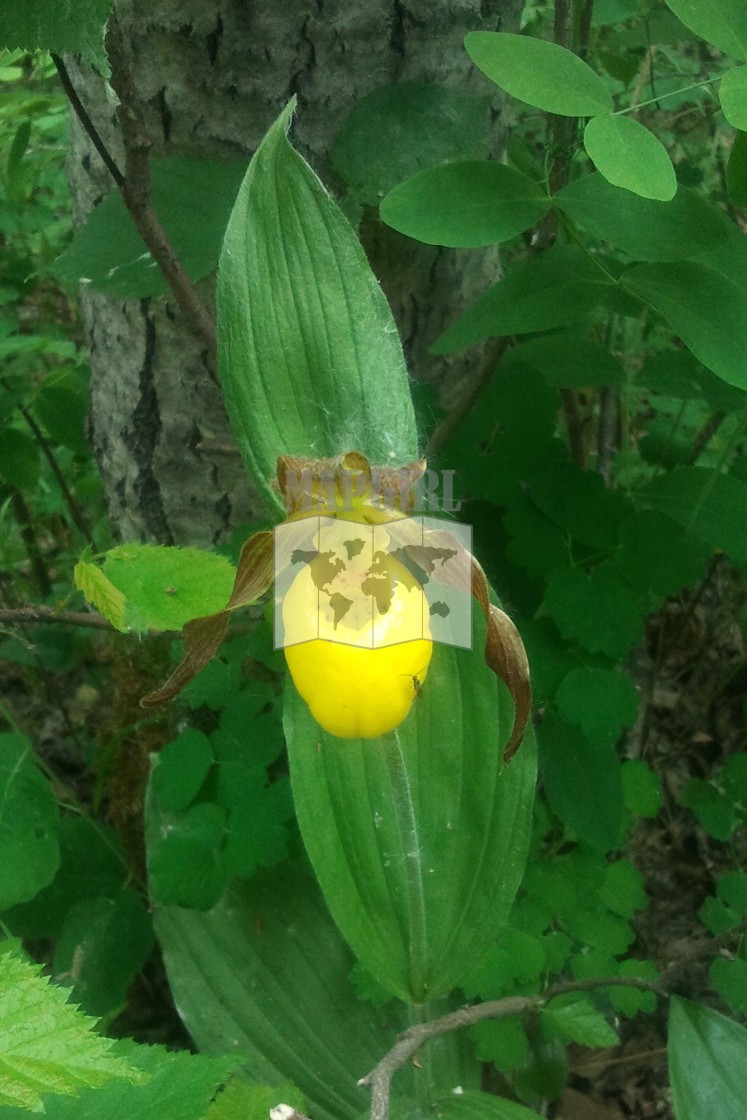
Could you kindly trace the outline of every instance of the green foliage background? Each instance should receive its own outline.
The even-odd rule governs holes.
[[[228,1119],[266,1112],[268,1091],[322,1118],[357,1117],[368,1104],[357,1083],[405,1026],[464,1002],[538,995],[562,980],[657,979],[657,964],[636,954],[636,917],[648,905],[643,877],[628,855],[639,820],[690,811],[729,864],[698,912],[705,933],[727,938],[728,955],[712,953],[712,994],[732,1017],[678,997],[670,1008],[670,1071],[676,1120],[743,1114],[745,1088],[732,1074],[744,1064],[747,963],[739,934],[747,914],[747,879],[741,854],[747,795],[745,752],[682,785],[677,804],[645,756],[646,687],[638,652],[672,603],[685,611],[730,568],[741,582],[747,562],[747,291],[742,217],[747,195],[747,23],[739,2],[598,0],[587,39],[574,55],[548,42],[551,14],[544,4],[526,7],[522,37],[473,32],[465,47],[486,78],[482,99],[432,86],[391,87],[370,96],[342,123],[332,153],[341,205],[356,221],[376,207],[395,230],[428,243],[467,248],[501,242],[504,276],[432,344],[436,356],[501,338],[508,343],[484,390],[444,442],[438,403],[422,392],[420,424],[435,467],[455,467],[478,554],[520,627],[532,664],[541,783],[522,888],[493,942],[450,995],[413,1010],[357,961],[332,920],[303,854],[284,751],[278,658],[267,617],[256,611],[251,635],[233,639],[187,689],[179,716],[105,727],[83,717],[73,735],[82,787],[36,748],[25,720],[8,713],[0,744],[0,908],[4,930],[47,966],[54,983],[43,984],[14,939],[0,958],[4,1019],[0,1024],[0,1117],[43,1103],[47,1113]],[[79,49],[102,67],[99,10],[60,37],[52,22],[5,24],[17,38],[0,57],[0,181],[3,260],[0,278],[0,549],[5,606],[83,607],[82,593],[123,634],[177,629],[191,617],[220,609],[229,592],[239,541],[218,557],[111,543],[85,432],[87,373],[71,292],[80,278],[129,298],[154,295],[152,275],[136,265],[142,246],[115,193],[73,238],[63,171],[68,116],[46,49]],[[528,1117],[560,1094],[568,1076],[567,1046],[614,1046],[623,1021],[656,1009],[652,991],[610,984],[553,999],[533,1015],[486,1020],[424,1052],[422,1076],[404,1070],[395,1086],[402,1110],[438,1103],[439,1115]],[[194,280],[213,270],[244,168],[172,160],[154,168],[154,197]],[[186,1027],[201,1050],[234,1059],[187,1056],[131,1043],[109,1044],[60,997],[60,983],[100,1025],[134,1034],[127,998],[158,940]],[[72,668],[84,716],[91,695],[113,689],[84,629],[45,625],[3,631],[0,656],[40,693]],[[154,761],[147,806],[147,888],[129,830],[101,822],[124,745],[149,744],[154,727],[164,746]],[[511,95],[512,128],[506,165],[488,161],[490,79]],[[186,182],[217,199],[210,226],[197,226]],[[501,1096],[481,1094],[481,1062],[491,1065]],[[156,673],[179,653],[151,639]],[[33,1032],[51,1032],[60,1050],[41,1050]],[[272,447],[254,469],[266,486]],[[441,1097],[455,1083],[465,1088],[464,1099]],[[341,412],[332,441],[350,428]],[[283,442],[282,421],[266,440]]]

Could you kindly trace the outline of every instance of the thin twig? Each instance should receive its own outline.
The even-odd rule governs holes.
[[[610,487],[611,477],[612,454],[616,427],[616,414],[617,392],[615,386],[610,385],[602,387],[599,397],[599,413],[597,433],[597,469],[606,486]]]
[[[715,410],[705,422],[695,437],[691,454],[688,460],[688,465],[694,465],[727,416],[727,412],[720,410]]]
[[[39,605],[16,608],[0,608],[0,624],[10,625],[17,624],[50,623],[61,623],[112,631],[116,628],[102,615],[96,612],[83,612],[63,610],[57,610],[53,607]]]
[[[509,337],[502,337],[492,342],[487,349],[476,378],[468,385],[464,394],[455,404],[444,419],[434,430],[425,449],[425,459],[433,459],[454,434],[459,425],[489,384],[509,345]]]
[[[19,410],[47,460],[54,476],[59,486],[64,500],[74,523],[87,543],[93,547],[93,541],[91,529],[88,521],[73,495],[59,466],[50,445],[30,411],[23,404],[19,404]]]
[[[358,1085],[371,1087],[371,1101],[370,1120],[388,1120],[391,1081],[394,1073],[412,1059],[415,1054],[426,1041],[438,1035],[465,1028],[487,1019],[495,1020],[511,1014],[522,1014],[539,1009],[552,998],[569,992],[590,990],[612,986],[631,987],[652,991],[661,996],[669,994],[661,985],[650,980],[617,976],[562,982],[548,989],[540,995],[527,997],[509,997],[464,1007],[434,1020],[412,1026],[400,1034],[395,1044],[370,1073],[359,1081]]]
[[[124,177],[108,149],[85,107],[82,103],[63,59],[57,54],[51,53],[52,60],[57,70],[63,89],[69,100],[75,114],[118,187],[122,187],[124,183]]]
[[[11,493],[10,502],[15,519],[28,556],[37,590],[40,596],[45,598],[52,593],[52,581],[34,529],[32,514],[23,494],[19,489],[13,489]]]
[[[184,269],[155,212],[152,202],[149,157],[151,143],[146,130],[141,103],[130,61],[129,51],[117,18],[114,14],[109,20],[106,44],[111,67],[111,83],[120,101],[119,116],[125,153],[124,181],[120,187],[123,200],[135,223],[142,238],[159,267],[188,321],[192,323],[208,347],[210,361],[214,362],[216,351],[216,324],[213,316],[204,303]]]

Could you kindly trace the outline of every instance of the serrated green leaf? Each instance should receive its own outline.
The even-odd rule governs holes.
[[[743,1076],[744,1063],[747,1052],[747,1030],[717,1012],[679,997],[673,997],[670,1003],[668,1057],[673,1104],[677,1120],[700,1120],[707,1115],[710,1120],[742,1120],[747,1110],[747,1085]]]
[[[351,448],[362,452],[372,464],[406,463],[417,458],[418,437],[402,349],[391,313],[353,231],[316,176],[288,142],[286,135],[293,106],[291,102],[269,131],[250,163],[226,232],[218,276],[219,338],[221,381],[233,430],[250,474],[271,509],[278,511],[283,507],[270,485],[279,454],[336,456]]]
[[[81,560],[76,563],[74,570],[74,580],[76,588],[82,592],[88,602],[98,610],[119,632],[127,632],[127,626],[125,619],[125,599],[123,594],[107,577],[98,565],[86,560]]]
[[[476,1024],[467,1032],[474,1043],[477,1056],[482,1062],[491,1062],[499,1069],[507,1071],[515,1068],[525,1060],[528,1053],[528,1040],[521,1018],[515,1015],[509,1015],[496,1020],[489,1020]]]
[[[533,740],[530,733],[515,758],[501,771],[501,743],[507,738],[513,717],[507,693],[483,662],[484,626],[481,617],[475,619],[474,651],[437,646],[430,666],[427,689],[401,727],[378,740],[340,740],[322,730],[292,687],[286,692],[285,725],[294,798],[301,834],[330,909],[344,936],[367,969],[395,995],[415,1003],[449,992],[493,939],[512,902],[521,877],[528,842],[534,774]]]
[[[641,760],[625,760],[622,765],[622,774],[625,807],[638,816],[649,818],[656,816],[663,803],[659,779],[646,763]]]
[[[656,996],[654,992],[625,986],[618,986],[607,989],[607,995],[614,1010],[628,1017],[632,1017],[639,1012],[652,1013],[656,1007]],[[652,962],[633,959],[627,959],[611,969],[613,975],[615,971],[622,977],[643,979],[655,981],[659,978],[656,968]]]
[[[603,82],[581,58],[557,44],[525,35],[480,31],[474,31],[465,35],[465,47],[471,59],[484,74],[514,97],[551,113],[569,116],[592,116],[612,109],[612,99]]]
[[[577,321],[601,301],[612,282],[587,254],[577,248],[557,243],[550,249],[515,266],[501,282],[488,289],[473,306],[444,332],[431,347],[431,353],[438,355],[452,352],[488,338],[553,329]]]
[[[736,1014],[743,1015],[747,1012],[747,961],[741,958],[729,959],[717,956],[712,962],[709,969],[709,977],[716,990]]]
[[[714,548],[720,548],[738,563],[747,563],[747,520],[734,513],[747,508],[747,485],[736,478],[699,467],[682,467],[660,476],[644,487],[642,495],[647,503],[673,519],[685,529]]]
[[[639,510],[623,519],[618,527],[620,547],[614,558],[615,567],[622,577],[641,593],[648,591],[662,599],[675,594],[684,587],[691,586],[703,578],[713,549],[701,540],[687,533],[673,520],[655,510]]]
[[[147,1117],[153,1120],[202,1120],[208,1107],[223,1083],[239,1065],[236,1056],[207,1057],[186,1052],[170,1052],[159,1046],[136,1045],[128,1040],[115,1043],[114,1052],[132,1064],[142,1083],[131,1084],[110,1081],[101,1088],[81,1091],[75,1098],[58,1098],[45,1102],[45,1116],[50,1120],[100,1120],[104,1116],[109,1120],[131,1120],[135,1117]]]
[[[542,1010],[542,1024],[549,1022],[559,1033],[561,1040],[592,1048],[615,1046],[619,1044],[619,1037],[614,1029],[587,998],[575,995],[557,997],[549,1002]]]
[[[0,8],[0,18],[2,45],[10,49],[21,48],[29,51],[46,50],[58,53],[81,54],[106,76],[110,75],[104,43],[106,25],[114,0],[94,0],[90,3],[71,9],[52,0],[41,0],[32,4],[16,4],[4,1]]]
[[[643,197],[608,181],[603,175],[596,173],[573,180],[554,197],[555,204],[576,223],[595,237],[608,242],[636,259],[647,261],[677,261],[703,252],[725,240],[728,226],[723,214],[716,206],[686,187],[680,186],[672,199],[666,202]]]
[[[108,826],[85,817],[62,815],[59,829],[60,865],[51,883],[26,903],[21,904],[3,912],[3,919],[12,931],[19,936],[36,939],[57,937],[69,909],[82,900],[93,897],[112,897],[118,893],[130,873],[118,834]]]
[[[727,907],[712,895],[707,897],[697,912],[701,922],[715,935],[719,935],[737,924],[741,916]]]
[[[638,693],[631,679],[623,673],[613,669],[576,667],[561,682],[555,695],[555,704],[565,720],[582,728],[586,736],[592,744],[613,745],[620,736],[622,729],[631,727],[636,719],[639,701]]]
[[[740,0],[723,0],[717,5],[712,4],[707,0],[666,0],[667,5],[684,24],[702,38],[713,44],[726,54],[739,59],[747,61],[747,12]]]
[[[617,529],[620,522],[631,510],[630,504],[621,493],[606,488],[599,473],[581,470],[575,463],[570,462],[560,467],[556,466],[544,472],[537,472],[531,481],[530,493],[533,502],[549,518],[564,529],[570,537],[595,549],[604,550],[613,548],[617,540]]]
[[[747,915],[747,873],[738,870],[722,875],[717,884],[717,897],[740,914]]]
[[[642,875],[629,860],[617,860],[606,867],[603,885],[600,891],[600,899],[610,910],[624,918],[632,918],[636,911],[645,908],[648,900],[643,887],[644,880]]]
[[[105,556],[103,574],[124,596],[125,620],[128,628],[143,632],[149,630],[179,630],[188,620],[220,611],[231,595],[235,572],[229,561],[223,556],[193,548],[166,547],[133,543],[127,543],[111,550]]]
[[[216,268],[222,240],[246,167],[245,161],[212,160],[180,155],[153,161],[151,166],[153,206],[183,267],[192,280],[199,280]],[[168,286],[127,211],[118,190],[113,190],[92,212],[69,246],[55,262],[54,273],[64,283],[82,285],[121,298],[146,298],[167,293]]]
[[[624,274],[621,281],[624,290],[638,297],[657,311],[700,361],[730,385],[747,390],[747,290],[722,273],[698,261],[637,265]]]
[[[534,576],[543,576],[557,567],[567,564],[570,558],[570,542],[567,534],[555,523],[538,510],[527,496],[521,492],[515,498],[508,512],[504,515],[503,522],[511,537],[506,549],[506,556],[516,565]]]
[[[597,567],[588,577],[577,568],[559,568],[548,575],[544,604],[562,635],[594,653],[603,653],[615,660],[625,658],[630,650],[643,636],[644,601],[619,578],[612,564],[608,562]]]
[[[713,785],[698,778],[693,778],[686,785],[679,798],[683,805],[692,809],[703,828],[713,837],[724,842],[729,841],[739,822],[733,799],[716,789]]]
[[[70,909],[63,924],[55,951],[53,967],[56,979],[72,986],[72,998],[89,1014],[103,1016],[120,1010],[124,1005],[128,988],[145,962],[154,943],[151,918],[141,899],[132,890],[124,889],[111,898],[102,897],[85,899]]]
[[[39,976],[40,966],[30,964],[9,952],[0,955],[0,1104],[42,1111],[44,1093],[76,1094],[84,1086],[99,1086],[116,1077],[133,1082],[144,1080],[132,1066],[112,1053],[112,1041],[94,1033],[95,1022],[67,1003],[67,993]]]
[[[187,728],[163,748],[155,758],[152,782],[162,810],[166,812],[186,811],[196,797],[215,761],[210,741],[203,733],[194,728]]]
[[[398,183],[423,170],[457,159],[485,159],[489,153],[489,99],[469,96],[459,91],[434,84],[401,82],[375,90],[360,100],[343,122],[335,137],[331,152],[332,164],[356,200],[362,204],[375,206]]]
[[[427,244],[471,248],[506,241],[538,223],[549,209],[550,201],[541,187],[516,170],[498,162],[480,161],[462,161],[423,171],[393,188],[381,203],[380,211],[383,221],[398,231]]]
[[[18,732],[0,734],[0,849],[3,855],[0,871],[0,911],[30,899],[51,881],[59,864],[59,846],[58,841],[59,809],[50,784],[37,768],[30,743]]]
[[[148,874],[154,900],[162,906],[174,905],[207,911],[219,901],[225,887],[227,875],[221,856],[221,849],[226,829],[226,815],[219,806],[209,801],[193,805],[186,813],[164,815],[165,825],[159,838],[151,844],[148,857]]]
[[[240,1075],[233,1078],[225,1088],[221,1090],[201,1120],[251,1120],[269,1116],[271,1110],[281,1102],[304,1114],[308,1111],[308,1105],[299,1090],[289,1083],[271,1087],[255,1083]]]
[[[538,733],[540,752],[540,771],[550,806],[568,828],[598,851],[604,852],[616,847],[619,843],[623,802],[619,759],[611,748],[591,744],[579,729],[565,722],[552,711],[544,717]]]
[[[39,451],[35,440],[25,432],[6,426],[2,433],[2,454],[0,458],[0,476],[11,486],[21,490],[33,488],[37,483],[39,471]]]
[[[587,153],[597,169],[610,183],[648,199],[667,201],[673,198],[677,190],[676,176],[669,156],[662,144],[648,129],[630,117],[610,114],[592,117],[584,131],[584,143]]]
[[[533,694],[538,702],[546,703],[552,699],[558,686],[569,670],[578,664],[578,651],[561,637],[552,621],[548,618],[522,620],[521,632],[532,671]]]

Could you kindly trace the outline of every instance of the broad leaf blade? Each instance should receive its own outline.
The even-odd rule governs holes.
[[[557,244],[550,249],[517,265],[501,282],[488,289],[475,304],[440,336],[430,349],[433,354],[450,353],[488,338],[547,330],[577,321],[602,299],[611,282],[586,253],[575,247]]]
[[[581,58],[557,44],[528,36],[498,32],[476,31],[466,34],[465,47],[471,59],[485,75],[514,97],[549,112],[570,116],[592,116],[612,109],[612,99],[603,82]]]
[[[30,743],[18,732],[0,734],[0,849],[3,855],[0,870],[0,911],[29,900],[50,883],[59,865],[59,846],[58,842],[59,810],[51,785],[36,766]]]
[[[367,1093],[355,1085],[391,1045],[405,1021],[397,1011],[382,1014],[357,999],[348,978],[354,960],[330,918],[313,878],[305,867],[289,864],[258,875],[248,884],[236,883],[214,909],[205,914],[174,907],[157,910],[155,922],[175,1000],[187,1027],[199,1048],[209,1053],[239,1052],[251,1077],[276,1086],[290,1079],[307,1097],[312,1114],[323,1120],[355,1116],[367,1107]]]
[[[607,745],[590,743],[581,730],[567,723],[551,711],[544,717],[539,733],[541,775],[550,805],[560,818],[579,838],[601,852],[608,851],[618,845],[622,818],[623,794],[620,763],[613,749]]]
[[[747,10],[742,0],[721,0],[717,3],[713,3],[709,0],[666,0],[667,5],[684,24],[698,35],[716,46],[727,55],[747,61]]]
[[[465,95],[460,91],[429,83],[400,82],[375,90],[357,103],[338,131],[331,152],[331,162],[358,204],[375,205],[398,183],[424,170],[457,159],[486,159],[490,153],[489,128],[490,98]]]
[[[406,462],[417,458],[417,434],[402,349],[390,311],[350,225],[286,137],[293,102],[272,126],[249,166],[227,230],[219,268],[218,293],[221,379],[234,432],[250,473],[272,508],[280,509],[279,499],[269,486],[279,455],[335,456],[353,448],[364,453],[372,464]]]
[[[584,129],[584,143],[587,153],[599,172],[611,183],[646,198],[663,201],[673,199],[677,189],[677,181],[670,158],[662,144],[649,130],[632,118],[606,114],[593,117]]]
[[[747,130],[747,67],[740,67],[729,71],[724,75],[719,88],[719,97],[724,115],[732,126],[741,130]]]
[[[394,188],[381,203],[381,218],[396,230],[425,243],[453,247],[479,247],[508,240],[539,222],[549,208],[549,199],[540,187],[518,171],[503,164],[486,161],[463,161],[424,171]]]
[[[33,3],[13,3],[9,1],[1,5],[0,14],[2,46],[12,49],[20,48],[32,52],[39,49],[62,53],[81,54],[108,77],[109,70],[104,43],[105,28],[114,0],[93,0],[89,3],[71,6],[52,0],[39,0]]]
[[[647,261],[677,261],[706,251],[726,240],[728,227],[722,212],[714,205],[687,188],[680,186],[674,198],[667,202],[648,199],[612,184],[598,172],[575,180],[557,194],[554,201],[573,221],[596,237],[606,241],[637,259]]]
[[[744,1077],[745,1061],[747,1057],[747,1030],[718,1012],[675,996],[671,1001],[669,1024],[669,1069],[674,1109],[677,1120],[728,1120],[742,1120],[747,1112],[747,1083]]]
[[[747,563],[747,521],[744,516],[747,505],[747,485],[738,478],[699,467],[685,467],[669,471],[655,479],[642,490],[642,495],[647,504],[670,517],[690,533],[714,548],[720,548],[736,562],[743,565]]]
[[[417,1003],[450,991],[489,944],[509,909],[520,880],[525,858],[534,782],[534,741],[529,734],[514,760],[501,772],[501,753],[513,721],[510,700],[482,660],[485,626],[480,618],[473,652],[438,646],[421,697],[400,729],[377,740],[340,740],[321,730],[292,686],[287,689],[285,717],[294,797],[303,838],[332,914],[354,952],[383,985],[399,997]]]
[[[625,290],[638,297],[658,311],[691,351],[701,362],[729,384],[747,390],[747,289],[715,269],[696,261],[654,264],[636,266],[625,273],[621,282]]]
[[[198,280],[214,270],[217,265],[222,238],[246,168],[246,162],[201,159],[185,156],[176,156],[152,161],[152,197],[154,208],[181,262],[191,279]],[[69,246],[55,262],[54,272],[64,282],[89,286],[95,290],[124,298],[144,298],[168,292],[168,286],[141,238],[118,192],[114,189],[92,212]]]

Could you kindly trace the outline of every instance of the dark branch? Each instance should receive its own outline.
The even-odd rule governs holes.
[[[73,83],[64,61],[58,54],[51,53],[51,57],[57,70],[63,89],[69,100],[72,108],[85,131],[118,187],[122,188],[124,177],[100,135],[95,125],[81,101]]]
[[[103,616],[95,612],[82,612],[63,610],[57,610],[53,607],[45,606],[25,606],[27,607],[0,609],[0,624],[10,625],[19,624],[50,623],[62,623],[110,631],[114,630],[112,624]]]
[[[662,996],[669,994],[662,986],[650,980],[617,976],[562,982],[548,989],[540,995],[528,997],[509,997],[464,1007],[437,1019],[413,1026],[400,1034],[395,1044],[370,1073],[358,1082],[358,1086],[370,1086],[372,1094],[370,1120],[388,1120],[390,1087],[394,1073],[412,1059],[415,1054],[426,1041],[438,1035],[471,1026],[486,1019],[498,1019],[511,1014],[521,1014],[539,1009],[553,997],[570,992],[590,990],[613,986],[631,987],[652,991]]]
[[[112,71],[111,83],[120,101],[119,116],[125,152],[125,166],[124,181],[120,186],[123,200],[135,223],[140,234],[155,260],[188,321],[192,323],[207,345],[211,361],[214,365],[216,350],[216,323],[184,269],[160,222],[152,204],[149,156],[151,145],[144,122],[142,107],[131,66],[129,52],[117,18],[114,14],[108,23],[107,48]]]

